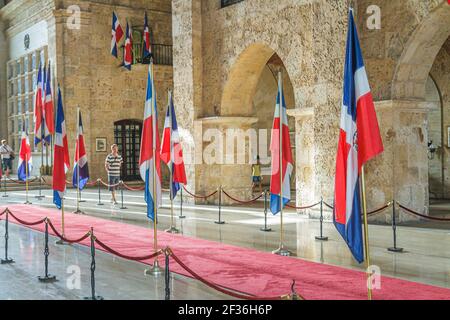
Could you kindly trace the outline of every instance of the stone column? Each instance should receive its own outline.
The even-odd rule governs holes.
[[[2,45],[0,48],[0,135],[1,139],[7,139],[8,135],[8,112],[7,89],[7,72],[6,67],[8,59],[8,43],[5,36],[4,29],[4,22],[0,20],[0,42]]]
[[[253,117],[212,117],[195,120],[196,134],[196,140],[195,189],[196,193],[204,195],[209,194],[221,186],[231,195],[239,199],[248,199],[252,198],[251,163],[252,158],[250,154],[251,147],[250,142],[256,143],[256,139],[257,131],[252,129],[252,125],[256,123],[258,119]],[[215,196],[205,201],[197,200],[198,203],[217,203],[219,197]],[[229,204],[234,203],[230,199],[223,195],[222,199],[224,204]]]
[[[430,106],[427,102],[412,100],[389,100],[375,103],[383,139],[385,150],[383,154],[370,161],[366,167],[366,185],[369,210],[378,208],[395,198],[399,202],[407,207],[424,214],[428,214],[429,197],[428,192],[428,168],[427,145],[428,140],[427,125],[427,119]],[[391,221],[393,211],[389,210],[372,218],[381,221]],[[400,221],[415,220],[411,215],[401,212]]]
[[[306,206],[317,202],[320,197],[315,195],[315,179],[314,160],[315,156],[314,133],[314,108],[299,108],[287,110],[288,115],[295,118],[296,152],[296,162],[295,166],[296,180],[296,206]],[[298,211],[304,213],[307,211]]]

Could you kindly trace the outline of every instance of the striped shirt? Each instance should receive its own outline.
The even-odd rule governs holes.
[[[121,170],[121,166],[123,162],[123,158],[119,155],[115,156],[113,154],[109,154],[105,161],[106,166],[107,164],[108,172],[108,176],[113,177],[120,177]]]

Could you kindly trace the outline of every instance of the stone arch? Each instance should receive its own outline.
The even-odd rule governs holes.
[[[392,89],[392,99],[417,99],[424,100],[427,79],[436,57],[444,43],[445,43],[450,34],[450,7],[445,0],[439,6],[429,13],[429,14],[415,30],[407,42],[397,65],[394,75]]]
[[[270,61],[274,61],[286,70],[282,61],[273,49],[262,43],[254,43],[245,49],[239,56],[231,69],[223,91],[221,102],[221,116],[250,116],[253,112],[253,101],[262,73]],[[293,92],[292,85],[287,70],[284,75],[284,80],[285,86],[289,92]],[[294,107],[294,103],[293,105],[287,107]]]

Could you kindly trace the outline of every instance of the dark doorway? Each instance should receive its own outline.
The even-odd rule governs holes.
[[[142,121],[136,120],[124,120],[114,123],[114,132],[115,142],[118,146],[119,152],[122,155],[124,163],[122,167],[122,173],[121,171],[122,180],[127,181],[137,180],[140,179],[139,168],[140,147],[141,143]]]

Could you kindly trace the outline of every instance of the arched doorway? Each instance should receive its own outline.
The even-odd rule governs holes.
[[[126,119],[114,123],[114,141],[118,146],[119,152],[122,156],[124,161],[121,174],[123,181],[129,181],[140,179],[139,168],[139,162],[142,127],[142,120]]]

